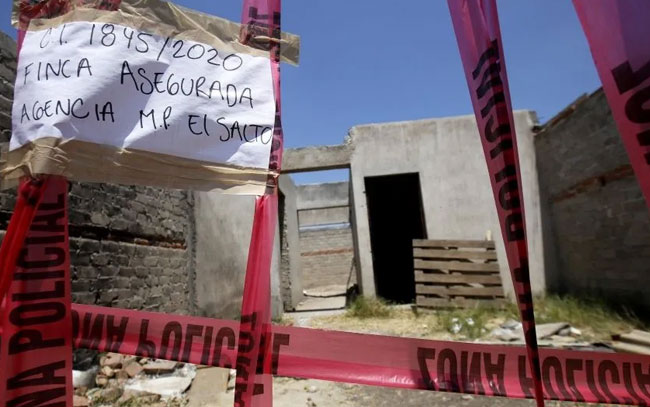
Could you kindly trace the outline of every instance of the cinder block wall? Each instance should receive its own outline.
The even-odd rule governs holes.
[[[335,182],[331,183],[300,185],[297,189],[297,198],[298,220],[300,228],[300,254],[303,284],[304,289],[310,289],[333,285],[345,285],[348,281],[354,256],[354,249],[350,221],[349,182]],[[351,284],[356,283],[356,273],[352,272]]]
[[[193,199],[190,193],[183,191],[102,184],[84,184],[72,183],[69,200],[70,242],[73,301],[80,303],[178,313],[191,313],[193,309],[193,235]],[[11,134],[11,111],[16,65],[16,46],[14,40],[0,32],[0,144],[5,148]],[[4,236],[15,202],[15,191],[0,191],[0,237]]]
[[[354,254],[351,227],[343,228],[306,230],[300,231],[301,262],[303,273],[303,287],[307,289],[331,285],[343,285],[347,283],[350,273]],[[352,283],[356,283],[356,273],[352,273]]]
[[[549,288],[558,292],[593,296],[616,303],[624,303],[650,310],[650,286],[647,279],[650,274],[650,216],[615,124],[604,93],[600,90],[587,97],[581,99],[551,120],[535,138],[539,181],[543,204],[545,241],[552,241],[554,246],[546,248],[555,252],[557,266],[549,271]]]

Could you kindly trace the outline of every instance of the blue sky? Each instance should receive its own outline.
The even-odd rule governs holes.
[[[283,29],[302,36],[301,63],[299,67],[283,65],[283,120],[287,147],[341,143],[350,127],[359,124],[471,114],[471,105],[447,6],[445,0],[406,0],[399,2],[392,0],[283,0]],[[535,110],[543,124],[583,93],[595,91],[600,85],[583,32],[570,1],[542,1],[498,0],[504,46],[514,108]],[[241,13],[241,0],[176,0],[178,4],[238,21]],[[295,175],[298,184],[348,179],[346,170]],[[7,0],[1,4],[0,29],[14,35],[9,23],[11,2]]]

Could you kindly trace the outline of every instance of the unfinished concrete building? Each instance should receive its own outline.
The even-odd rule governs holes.
[[[495,237],[499,259],[505,259],[505,251],[499,237],[499,228],[486,166],[474,116],[459,117],[357,126],[351,129],[344,145],[295,149],[287,151],[283,168],[286,172],[311,171],[322,169],[348,168],[350,172],[349,201],[351,212],[350,220],[354,245],[355,272],[362,294],[370,296],[377,295],[396,303],[411,303],[415,298],[412,239],[485,239],[487,235]],[[532,131],[536,123],[534,113],[524,111],[515,113],[522,161],[525,196],[539,196]],[[526,219],[528,226],[534,289],[539,293],[545,290],[544,262],[539,201],[531,198],[527,203]],[[500,261],[501,273],[507,290],[512,291],[506,261]]]
[[[537,294],[549,292],[595,297],[645,310],[650,309],[650,289],[645,281],[650,270],[650,217],[602,89],[582,97],[543,126],[538,125],[534,111],[515,112],[525,205],[532,289]],[[286,151],[284,167],[286,172],[313,171],[321,169],[348,168],[350,173],[349,200],[356,277],[362,293],[402,303],[414,302],[412,239],[494,239],[504,288],[511,297],[512,287],[479,135],[473,115],[447,118],[355,126],[343,145],[303,148]],[[326,186],[310,185],[309,189],[326,191]]]
[[[408,304],[414,297],[412,238],[495,240],[502,280],[507,294],[512,289],[483,153],[474,117],[468,116],[355,126],[341,145],[290,149],[285,152],[280,188],[279,217],[274,249],[272,280],[273,314],[297,308],[305,292],[319,287],[358,284],[362,294]],[[533,291],[598,296],[650,309],[650,296],[646,275],[650,272],[650,217],[602,91],[598,91],[572,105],[542,127],[530,110],[515,113],[524,190]],[[71,193],[70,223],[73,300],[81,303],[234,318],[239,314],[253,218],[254,197],[100,184],[74,184]],[[11,104],[16,65],[15,42],[6,35],[0,35],[0,143],[6,145],[11,133]],[[323,185],[295,186],[290,173],[347,168],[350,182]],[[0,229],[5,229],[13,208],[14,193],[4,192],[0,194]]]

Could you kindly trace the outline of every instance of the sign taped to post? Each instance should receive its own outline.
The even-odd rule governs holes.
[[[1,171],[5,180],[27,175],[44,174],[63,175],[73,180],[127,183],[189,189],[221,189],[234,193],[263,195],[271,171],[269,167],[274,132],[276,108],[269,51],[238,43],[239,25],[220,19],[194,13],[165,2],[149,0],[144,2],[124,1],[117,12],[70,6],[70,11],[51,19],[32,20],[24,37],[18,65],[13,110],[13,132],[6,167]],[[288,52],[290,62],[297,62],[296,39],[290,36]],[[207,22],[203,27],[214,33],[200,31],[190,23]],[[165,11],[180,12],[171,17]]]

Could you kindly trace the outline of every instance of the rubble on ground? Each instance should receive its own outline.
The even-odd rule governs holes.
[[[604,344],[596,344],[582,340],[582,334],[581,330],[565,322],[553,322],[555,323],[537,324],[536,328],[537,337],[539,346],[559,348],[578,348],[582,349],[591,348],[597,348],[602,351]],[[514,344],[524,344],[524,338],[523,327],[521,323],[512,319],[509,319],[491,330],[489,337],[502,342],[506,342]]]
[[[125,406],[133,406],[144,405],[157,407],[182,406],[187,403],[186,393],[196,375],[196,366],[165,360],[157,360],[113,353],[107,353],[99,358],[99,365],[84,371],[73,370],[73,385],[75,389],[75,396],[73,402],[74,407]]]

